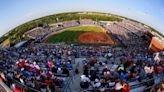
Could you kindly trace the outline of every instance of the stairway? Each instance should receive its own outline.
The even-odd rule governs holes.
[[[80,82],[80,75],[82,75],[83,71],[83,65],[82,60],[84,59],[80,58],[76,58],[75,61],[75,63],[74,70],[77,64],[78,66],[77,66],[79,70],[79,74],[75,75],[74,74],[73,83],[70,84],[71,92],[80,92],[81,91]],[[78,63],[79,63],[80,64],[78,64]]]

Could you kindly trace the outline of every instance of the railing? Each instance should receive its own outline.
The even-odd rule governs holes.
[[[14,79],[12,79],[12,82],[16,84],[15,85],[19,87],[19,89],[20,87],[22,91],[26,89],[29,91],[27,92],[41,92],[38,90],[23,84]],[[72,81],[72,77],[69,77],[69,78],[66,82],[64,86],[64,88],[61,88],[65,90],[61,92],[66,92],[66,89],[67,91],[69,87],[69,90],[71,90],[69,86],[70,82]],[[68,75],[64,74],[54,74],[55,76],[60,77],[68,77]],[[41,82],[38,81],[39,84],[46,85],[45,83]],[[72,91],[68,91],[70,92]]]
[[[64,83],[64,87],[62,88],[60,92],[71,92],[70,83],[72,82],[73,84],[73,78],[74,74],[73,76],[73,71],[71,71],[72,74],[70,76],[68,80]]]
[[[132,89],[142,86],[146,83],[151,82],[149,81],[154,81],[154,78],[147,80],[146,81],[137,83],[138,84],[131,85],[131,89]]]
[[[164,79],[162,75],[161,77],[163,78],[157,77],[160,78],[160,82],[156,84],[155,84],[152,86],[145,88],[144,91],[150,90],[150,92],[156,92],[156,87],[157,89],[162,81],[163,83]]]
[[[69,78],[64,85],[64,86],[61,90],[61,92],[67,92],[67,91],[71,92],[71,89],[69,83],[70,85],[71,79],[72,78]]]
[[[2,81],[0,81],[0,92],[14,92]]]
[[[21,88],[21,91],[23,92],[25,90],[28,90],[28,92],[40,92],[40,91],[35,89],[31,87],[29,87],[21,83],[14,79],[12,79],[12,81],[17,87]],[[27,91],[25,91],[25,92],[26,92]]]
[[[130,86],[131,89],[135,89],[135,88],[143,86],[144,84],[154,80],[154,78],[147,80],[143,82],[140,82],[136,84]],[[86,90],[90,92],[95,92],[96,90],[100,90],[98,88],[95,88],[91,89]],[[109,92],[115,89],[113,88],[105,88],[105,91]],[[153,86],[149,86],[149,87],[146,88],[148,89],[152,87]],[[146,90],[145,88],[144,90]]]

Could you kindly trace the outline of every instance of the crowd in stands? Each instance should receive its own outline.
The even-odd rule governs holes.
[[[9,87],[13,87],[13,85],[17,86],[16,85],[13,81],[12,83],[13,80],[18,82],[23,85],[25,85],[31,88],[44,92],[55,92],[53,91],[58,89],[55,87],[59,87],[59,88],[63,86],[63,81],[67,80],[67,78],[70,74],[70,71],[73,69],[72,64],[72,60],[70,51],[64,50],[62,49],[65,47],[60,47],[58,50],[58,47],[54,46],[48,46],[44,45],[34,46],[36,45],[26,48],[22,48],[24,47],[17,49],[13,48],[7,51],[1,50],[4,52],[1,52],[1,68],[2,70],[0,72],[1,76],[0,76]]]
[[[141,30],[145,32],[150,30],[146,25],[136,22],[128,20],[123,20],[122,22],[128,23],[127,24],[132,26],[136,28],[134,29],[140,30],[141,32]]]
[[[135,54],[137,53],[131,54],[127,52],[126,52],[114,50],[114,54],[113,51],[111,55],[109,52],[106,56],[107,57],[109,61],[100,61],[95,58],[90,58],[83,63],[85,63],[83,67],[83,74],[81,77],[81,84],[80,84],[83,89],[86,90],[97,92],[121,92],[129,92],[133,87],[135,85],[130,82],[134,81],[140,83],[140,82],[149,81],[146,83],[141,84],[142,86],[145,85],[148,86],[146,87],[153,86],[155,82],[155,75],[158,76],[158,79],[162,78],[164,71],[164,67],[163,69],[164,64],[162,61],[157,63],[154,63],[153,56],[151,55],[146,55],[146,54],[142,56]]]
[[[153,55],[145,51],[145,53],[138,53],[127,51],[123,49],[119,48],[115,48],[108,46],[97,46],[99,47],[86,46],[61,45],[35,44],[26,47],[16,48],[12,48],[4,49],[0,50],[0,65],[1,69],[0,74],[1,79],[10,87],[14,87],[18,85],[12,80],[14,80],[21,84],[34,89],[44,92],[50,92],[59,91],[59,88],[63,86],[63,82],[67,80],[67,77],[61,77],[62,75],[66,76],[70,76],[72,72],[73,68],[73,64],[74,58],[86,58],[86,60],[82,61],[84,63],[83,74],[81,77],[81,88],[89,90],[93,90],[93,88],[97,89],[106,90],[117,90],[117,92],[129,92],[127,91],[119,91],[122,90],[130,90],[130,84],[127,82],[133,79],[141,82],[146,78],[150,79],[154,78],[155,73],[160,75],[163,74],[163,69],[164,65],[163,62],[154,63]],[[151,81],[147,86],[154,84],[154,81]],[[97,59],[100,57],[105,58],[105,60]]]
[[[71,21],[67,21],[62,23],[62,26],[65,27],[74,27],[79,25],[79,23],[77,21],[73,20]]]
[[[92,19],[83,19],[79,21],[79,24],[82,25],[95,25],[96,23],[97,22],[90,20]]]
[[[37,37],[42,36],[49,30],[44,28],[38,27],[36,28],[35,28],[31,30],[26,32],[25,35],[27,35],[32,38],[35,39]]]
[[[102,27],[104,27],[104,28],[108,30],[110,34],[116,37],[121,43],[122,44],[125,46],[129,49],[133,49],[133,50],[137,48],[137,47],[141,47],[143,49],[138,49],[137,51],[141,50],[144,51],[145,51],[148,46],[149,45],[147,41],[142,38],[142,37],[144,33],[144,30],[143,32],[139,30],[137,30],[132,26],[124,26],[127,25],[126,23],[122,22],[117,22],[119,23],[114,23],[108,26],[107,25]]]
[[[121,21],[123,22],[117,22],[117,26],[118,25],[125,28],[130,31],[137,35],[137,36],[141,36],[140,37],[144,35],[144,32],[145,34],[148,30],[148,28],[147,28],[142,25],[140,27],[139,23],[135,23],[135,25],[133,22],[126,20]],[[141,27],[142,27],[142,28],[141,29]]]

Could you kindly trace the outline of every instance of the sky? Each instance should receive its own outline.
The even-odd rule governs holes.
[[[150,26],[154,28],[158,31],[164,34],[164,0],[0,0],[0,36],[1,36],[8,32],[12,29],[22,24],[31,20],[39,18],[43,16],[60,13],[66,12],[83,11],[92,11],[110,13],[123,16],[134,19]]]

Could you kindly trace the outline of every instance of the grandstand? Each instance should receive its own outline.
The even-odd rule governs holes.
[[[83,19],[79,21],[79,24],[82,25],[95,25],[96,22],[95,22],[90,19]]]

